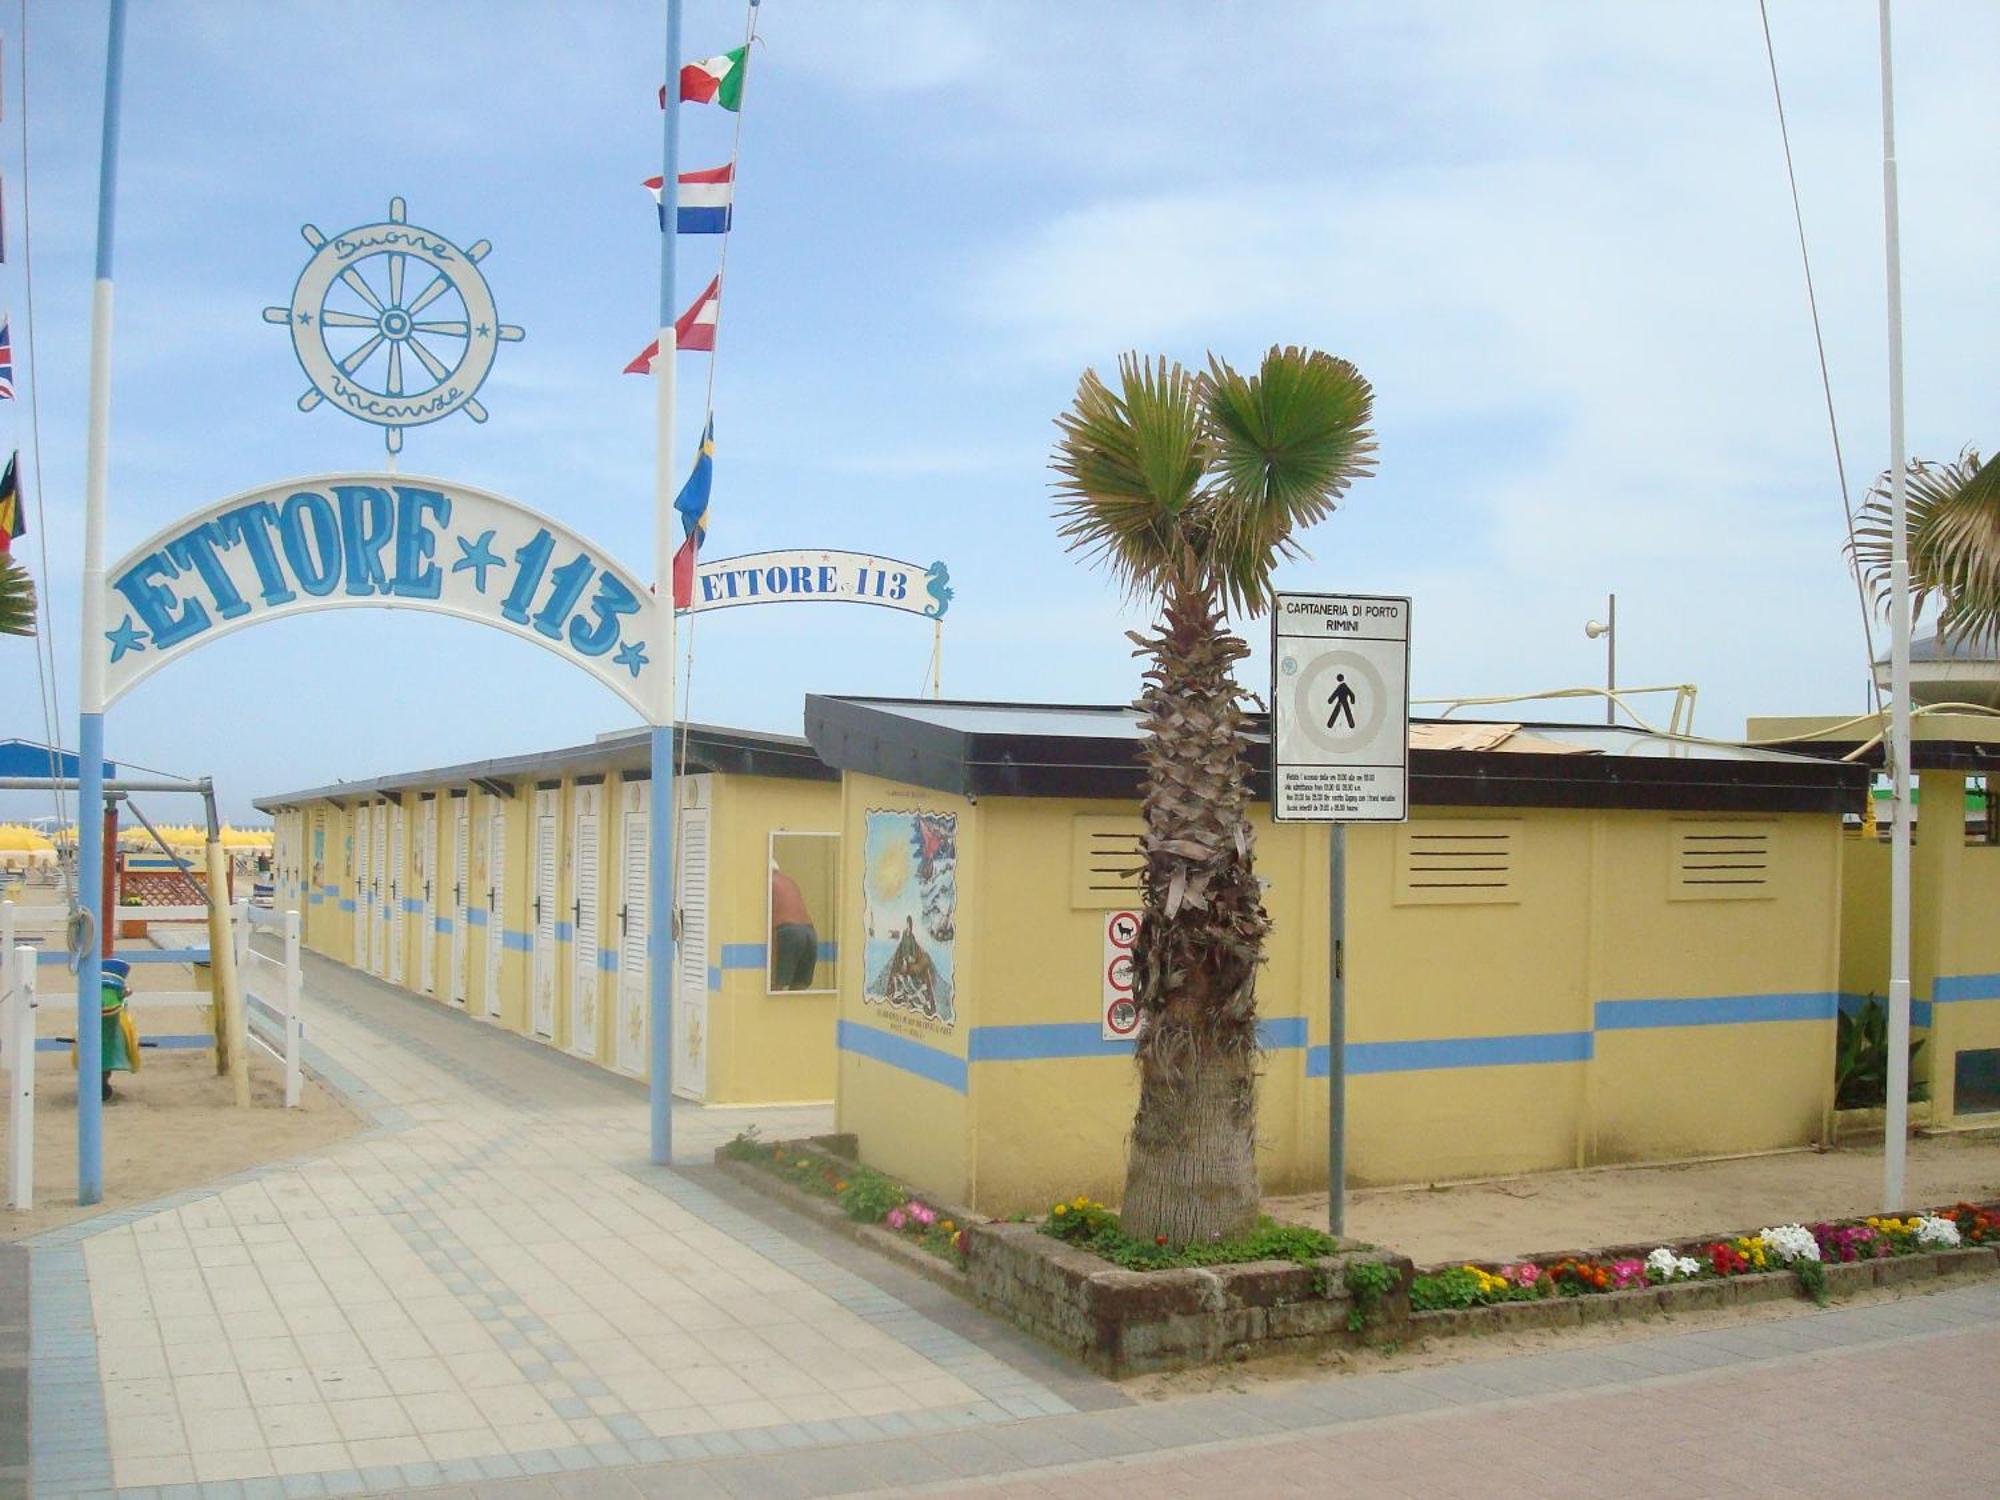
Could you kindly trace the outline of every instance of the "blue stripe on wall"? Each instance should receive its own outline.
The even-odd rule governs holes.
[[[466,919],[469,927],[484,927],[488,925],[488,912],[483,908],[472,907],[467,910]]]
[[[617,950],[613,949],[600,947],[597,956],[597,967],[602,972],[610,973],[617,972],[619,965],[619,956]]]
[[[422,913],[423,905],[421,899],[409,898],[403,898],[401,902],[402,912],[413,915]]]
[[[155,1048],[166,1050],[198,1050],[214,1046],[214,1036],[201,1034],[169,1034],[142,1037],[142,1049]],[[36,1049],[37,1053],[68,1051],[74,1046],[71,1041],[61,1038],[37,1038]]]
[[[558,920],[554,925],[554,938],[559,943],[566,943],[574,940],[574,927],[572,923]]]
[[[1432,1039],[1348,1044],[1347,1071],[1350,1076],[1472,1067],[1509,1066],[1589,1061],[1594,1052],[1590,1032],[1571,1032],[1482,1037]],[[1328,1049],[1323,1046],[1307,1050],[1307,1076],[1327,1077]]]
[[[968,1085],[967,1060],[895,1034],[843,1019],[837,1025],[836,1044],[839,1049],[890,1066],[964,1094]]]
[[[308,900],[310,905],[321,905],[326,898],[320,892],[314,892],[309,895]]]
[[[454,930],[454,922],[452,918],[444,916],[436,916],[433,922],[434,929],[439,934],[451,934]]]
[[[711,992],[719,992],[722,987],[722,969],[718,966],[711,965],[708,971],[708,987]]]
[[[1935,982],[1933,998],[1936,1003],[1952,1003],[2000,999],[2000,973],[1989,973],[1942,977]]]
[[[1104,1040],[1101,1023],[1050,1023],[972,1028],[968,1035],[968,1061],[975,1062],[1025,1061],[1063,1058],[1130,1055],[1133,1044],[1128,1040]],[[1306,1020],[1302,1017],[1283,1017],[1258,1022],[1259,1044],[1267,1051],[1295,1050],[1306,1046]]]
[[[1835,1017],[1839,998],[1832,992],[1809,992],[1805,993],[1746,995],[1685,999],[1604,1000],[1596,1002],[1594,1019],[1597,1030],[1655,1029],[1705,1025],[1782,1021],[1825,1021]]]
[[[1911,1024],[1913,1028],[1930,1028],[1934,1023],[1932,1002],[1913,998],[1911,1002]],[[1851,993],[1844,993],[1839,996],[1839,1008],[1842,1013],[1850,1015],[1858,1013],[1869,996]]]
[[[504,928],[502,935],[503,951],[530,952],[532,948],[531,933]]]
[[[354,900],[342,898],[338,903],[339,909],[344,912],[349,913],[353,913],[356,909],[356,904]]]
[[[725,970],[738,969],[764,969],[767,965],[767,949],[765,944],[738,944],[722,944],[719,955],[720,967]]]

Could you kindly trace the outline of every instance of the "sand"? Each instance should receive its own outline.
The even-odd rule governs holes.
[[[68,1050],[38,1053],[35,1134],[35,1208],[26,1214],[0,1209],[0,1239],[11,1240],[119,1207],[140,1204],[262,1164],[314,1153],[354,1133],[362,1123],[330,1092],[307,1076],[299,1109],[283,1109],[283,1070],[267,1053],[250,1047],[251,1108],[236,1109],[230,1080],[216,1076],[213,1051],[142,1049],[139,1072],[114,1074],[115,1099],[103,1107],[103,1202],[86,1209],[76,1205],[76,1080]],[[191,1007],[143,1007],[134,1013],[142,1036],[199,1034],[208,1028],[204,1012]],[[66,995],[38,1009],[42,1036],[73,1036],[74,1011]],[[178,965],[149,966],[138,988],[191,989],[191,972]],[[0,1144],[8,1140],[5,1110],[0,1108]]]
[[[1726,1161],[1594,1169],[1452,1185],[1358,1190],[1349,1196],[1348,1234],[1402,1252],[1421,1265],[1461,1259],[1496,1260],[1620,1243],[1671,1240],[1782,1223],[1867,1215],[1881,1209],[1882,1155],[1879,1147],[1769,1154]],[[2000,1130],[1925,1136],[1910,1141],[1905,1208],[2000,1199]],[[1266,1210],[1281,1220],[1324,1226],[1327,1199],[1323,1193],[1269,1200]]]

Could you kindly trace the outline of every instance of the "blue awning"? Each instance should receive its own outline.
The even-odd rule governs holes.
[[[0,776],[25,777],[47,777],[52,775],[75,780],[80,774],[80,758],[73,752],[62,751],[52,754],[50,746],[18,738],[0,740]],[[107,761],[103,763],[103,776],[110,778],[118,775],[115,763]]]

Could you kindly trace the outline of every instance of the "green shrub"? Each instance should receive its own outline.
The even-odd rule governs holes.
[[[1468,1308],[1480,1304],[1482,1299],[1478,1280],[1468,1268],[1456,1267],[1440,1272],[1417,1276],[1411,1285],[1410,1300],[1412,1311],[1431,1311]]]
[[[1856,1012],[1840,1011],[1837,1017],[1836,1071],[1836,1108],[1881,1108],[1886,1104],[1889,1054],[1887,1010],[1880,998],[1870,994]],[[1925,1044],[1920,1038],[1909,1043],[1910,1078],[1908,1097],[1911,1102],[1926,1100],[1929,1089],[1916,1076],[1917,1055]]]
[[[891,1210],[901,1206],[910,1196],[906,1189],[892,1179],[870,1168],[859,1167],[847,1176],[847,1186],[836,1194],[840,1207],[850,1218],[863,1223],[878,1223]]]

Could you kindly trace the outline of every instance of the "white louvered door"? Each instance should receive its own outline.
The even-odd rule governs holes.
[[[537,1037],[553,1040],[556,1002],[557,970],[556,942],[558,850],[557,841],[557,792],[553,789],[535,792],[532,848],[533,880],[532,1030]]]
[[[439,883],[441,872],[437,839],[438,835],[437,800],[433,797],[420,803],[419,827],[412,880],[419,892],[418,954],[419,988],[426,996],[436,993],[436,956],[437,916],[440,898]]]
[[[675,1057],[672,1073],[673,1093],[694,1100],[705,1099],[708,1046],[708,1020],[710,816],[706,793],[706,778],[687,778],[687,804],[680,814],[676,854],[680,919],[678,965],[675,990]]]
[[[502,1014],[502,989],[506,926],[506,817],[504,804],[497,803],[488,813],[486,913],[486,964],[484,998],[487,1017],[498,1019]]]
[[[620,844],[619,925],[617,991],[618,997],[616,1063],[619,1070],[634,1077],[648,1076],[648,960],[647,949],[649,885],[649,782],[630,782],[623,787]]]
[[[462,1009],[467,999],[467,955],[469,916],[473,903],[471,887],[469,797],[459,796],[450,800],[450,814],[452,833],[451,895],[450,974],[449,1001]]]
[[[347,894],[352,907],[351,940],[351,962],[357,969],[372,969],[370,950],[373,902],[371,895],[371,810],[363,806],[351,812],[351,857]]]
[[[387,935],[386,977],[391,984],[402,985],[404,973],[404,903],[405,897],[404,882],[405,810],[398,800],[387,807],[388,831]]]
[[[600,831],[601,786],[585,785],[574,788],[572,843],[573,874],[570,1051],[580,1056],[593,1059],[597,1056],[600,987],[599,937]]]
[[[369,911],[369,971],[379,977],[383,974],[387,947],[387,930],[386,909],[389,899],[387,852],[388,811],[385,803],[376,803],[372,811],[372,869]]]

